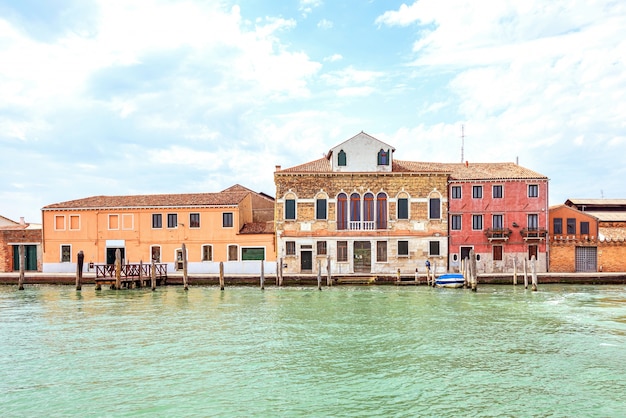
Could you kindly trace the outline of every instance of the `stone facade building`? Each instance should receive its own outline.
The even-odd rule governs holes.
[[[441,271],[445,271],[448,247],[447,184],[449,172],[439,165],[395,160],[393,147],[365,133],[361,133],[334,147],[323,158],[286,169],[277,168],[274,177],[276,188],[276,211],[275,215],[277,255],[282,261],[286,273],[315,273],[320,269],[325,273],[329,264],[333,274],[380,274],[413,273],[419,268],[423,273],[427,259]]]

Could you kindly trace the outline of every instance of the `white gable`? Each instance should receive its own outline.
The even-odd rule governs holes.
[[[363,132],[355,136],[329,150],[330,152],[333,172],[392,172],[393,153],[395,149],[391,146]],[[379,153],[381,154],[379,159]]]

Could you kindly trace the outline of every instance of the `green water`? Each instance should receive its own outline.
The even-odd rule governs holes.
[[[500,416],[523,417],[626,417],[626,288],[618,286],[543,286],[536,292],[513,286],[481,287],[477,293],[460,289],[434,289],[426,287],[392,287],[277,288],[234,287],[221,291],[215,287],[193,287],[187,292],[178,287],[165,287],[153,292],[146,290],[98,291],[86,285],[80,293],[69,286],[28,286],[23,292],[12,286],[0,286],[0,414],[6,417],[68,416],[331,417]]]

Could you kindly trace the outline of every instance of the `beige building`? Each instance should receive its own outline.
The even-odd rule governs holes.
[[[124,263],[148,263],[152,260],[166,264],[169,272],[183,269],[182,243],[187,248],[188,273],[217,273],[223,261],[225,273],[259,273],[263,260],[266,273],[276,272],[275,242],[273,231],[274,198],[236,185],[217,193],[177,194],[121,196],[96,196],[48,205],[42,209],[43,229],[43,272],[75,272],[78,251],[83,251],[86,270],[96,264],[114,264],[116,250],[120,249]]]
[[[316,273],[319,267],[324,273],[329,262],[333,274],[395,274],[399,268],[403,274],[425,271],[425,260],[445,271],[448,250],[447,193],[448,172],[436,165],[395,160],[393,147],[365,133],[361,133],[334,147],[323,158],[283,170],[278,166],[274,176],[276,187],[276,210],[275,214],[277,249],[277,257],[282,258],[285,273]]]

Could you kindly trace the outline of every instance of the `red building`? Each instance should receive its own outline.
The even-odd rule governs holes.
[[[523,259],[530,260],[534,255],[537,260],[537,272],[546,272],[548,263],[546,239],[548,228],[548,178],[540,174],[514,163],[491,163],[469,164],[449,164],[451,174],[448,187],[449,207],[449,266],[452,271],[460,269],[460,261],[468,256],[472,248],[476,254],[478,271],[482,273],[513,272],[515,263],[519,272],[523,267]]]

